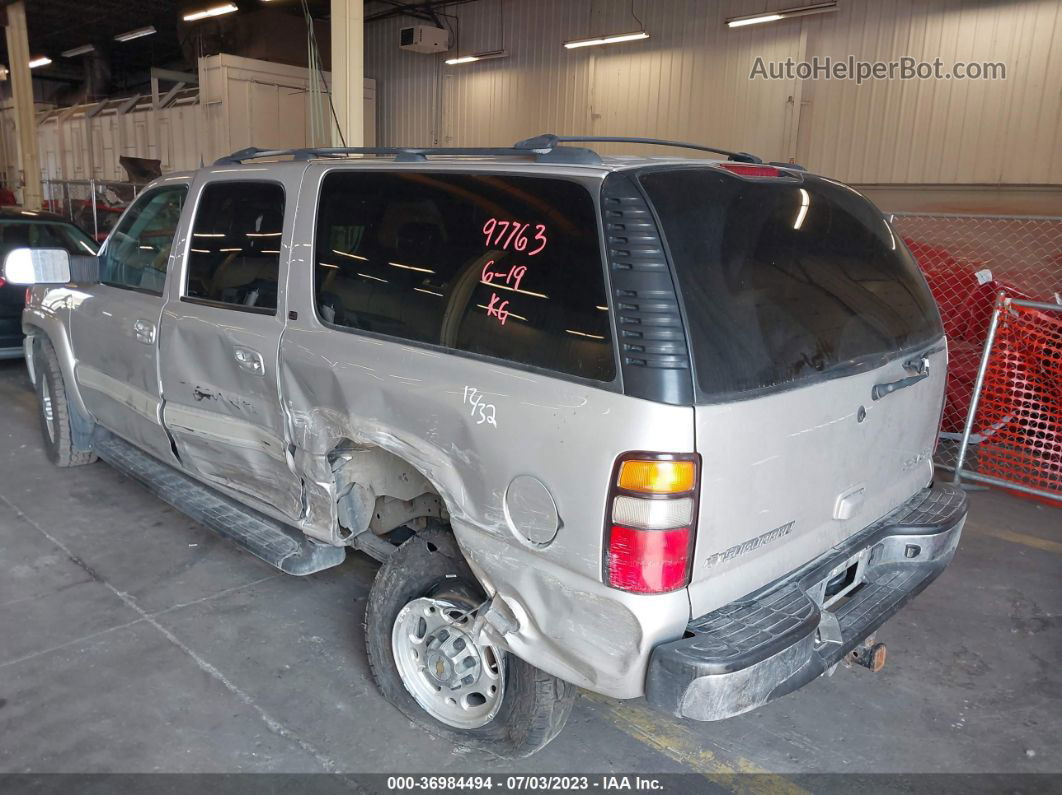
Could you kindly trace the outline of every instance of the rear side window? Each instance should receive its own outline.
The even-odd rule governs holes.
[[[189,252],[186,297],[256,311],[276,313],[277,291],[285,198],[282,185],[266,182],[226,182],[209,183],[204,189],[198,205]]]
[[[595,380],[614,378],[614,359],[595,208],[588,190],[573,182],[535,177],[433,173],[361,172],[334,172],[326,176],[321,192],[316,239],[315,294],[319,316],[327,323],[470,352]]]
[[[645,172],[639,177],[659,216],[684,300],[699,391],[707,399],[795,384],[814,378],[877,366],[900,351],[933,342],[943,334],[936,306],[915,261],[875,207],[849,187],[809,176],[801,182],[782,180],[753,182],[732,177],[707,167]]]

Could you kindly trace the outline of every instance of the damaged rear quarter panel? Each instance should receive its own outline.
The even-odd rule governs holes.
[[[634,596],[605,587],[601,582],[603,523],[610,473],[616,456],[624,450],[654,448],[682,451],[692,443],[692,409],[655,405],[609,392],[465,358],[322,327],[287,331],[281,347],[281,384],[294,432],[297,468],[306,472],[311,501],[322,521],[336,503],[327,454],[344,442],[380,447],[410,462],[432,483],[445,502],[461,548],[489,594],[498,592],[520,620],[521,630],[502,641],[528,661],[569,680],[625,695],[639,695],[644,661],[653,645],[681,634],[690,615],[685,591],[659,596]],[[553,542],[540,548],[517,534],[506,519],[503,500],[509,482],[521,474],[532,474],[547,487],[557,506],[561,526]],[[462,397],[469,380],[497,407],[497,427],[476,423]]]
[[[681,636],[690,614],[685,590],[654,596],[632,595],[606,587],[601,580],[603,534],[609,479],[616,456],[628,450],[693,451],[693,408],[669,406],[630,398],[603,386],[599,388],[475,358],[323,325],[312,307],[313,210],[306,201],[300,211],[294,240],[302,241],[293,248],[288,293],[291,307],[298,307],[298,319],[289,321],[279,350],[281,391],[291,424],[296,467],[306,482],[309,519],[318,535],[335,523],[335,488],[327,456],[342,443],[379,447],[409,462],[430,481],[444,501],[461,549],[489,594],[499,594],[521,625],[500,641],[534,665],[576,683],[622,698],[641,695],[648,654],[657,643]],[[511,481],[522,474],[541,480],[555,503],[560,525],[553,542],[539,547],[522,536],[507,519],[503,498]],[[493,407],[491,423],[468,399],[469,388]],[[306,181],[311,184],[321,176],[311,166]]]

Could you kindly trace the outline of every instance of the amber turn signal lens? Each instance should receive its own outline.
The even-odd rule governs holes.
[[[624,490],[654,494],[673,494],[687,492],[694,488],[696,476],[696,467],[694,461],[656,461],[628,460],[622,462],[617,485]]]

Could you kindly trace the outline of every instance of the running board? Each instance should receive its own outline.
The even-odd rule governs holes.
[[[157,496],[191,518],[286,573],[300,576],[314,573],[341,564],[346,557],[346,548],[315,543],[300,532],[244,506],[156,459],[110,433],[101,434],[98,430],[92,447],[99,457],[124,474],[139,481]]]

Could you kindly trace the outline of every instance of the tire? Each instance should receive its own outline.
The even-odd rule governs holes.
[[[71,407],[68,400],[62,373],[54,348],[47,338],[37,339],[34,361],[39,413],[45,452],[52,463],[60,467],[79,466],[95,462],[98,457],[90,450],[84,450],[74,446],[70,420]]]
[[[498,665],[503,684],[500,704],[488,722],[475,728],[459,728],[443,722],[430,714],[419,703],[405,683],[395,658],[392,634],[400,614],[409,603],[426,596],[460,603],[467,609],[476,607],[485,598],[449,529],[428,529],[409,539],[398,548],[379,569],[369,595],[364,622],[366,645],[372,674],[383,695],[407,717],[431,733],[456,745],[506,758],[529,756],[548,744],[563,729],[572,708],[576,690],[574,686],[540,670],[509,653],[502,652]]]

